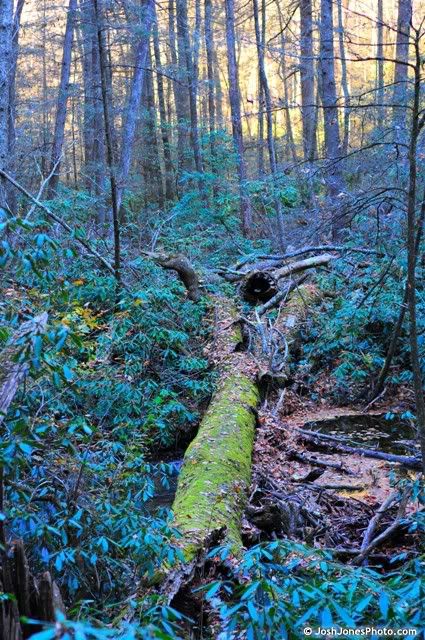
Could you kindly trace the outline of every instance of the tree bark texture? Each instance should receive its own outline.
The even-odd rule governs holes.
[[[235,40],[235,19],[234,0],[225,0],[226,18],[226,33],[228,66],[229,86],[229,97],[231,112],[232,128],[234,145],[237,158],[237,165],[239,182],[240,204],[240,210],[242,226],[242,231],[246,236],[250,234],[252,227],[252,210],[249,197],[245,191],[245,183],[247,176],[246,164],[244,157],[244,149],[240,101],[240,97],[239,76],[236,55]]]
[[[333,0],[321,0],[320,47],[321,93],[324,121],[325,156],[328,161],[333,161],[328,172],[328,188],[330,196],[336,196],[342,188],[342,177],[339,163],[334,161],[342,155],[340,136],[334,64],[334,32],[333,9]],[[333,222],[333,238],[337,238],[341,229],[341,218],[337,217]]]
[[[9,115],[9,104],[10,72],[12,63],[13,15],[13,0],[1,0],[0,5],[0,169],[5,170],[8,168],[8,137]],[[0,178],[0,207],[6,207],[6,186],[3,180]]]
[[[393,126],[395,130],[394,136],[396,141],[403,141],[405,138],[406,112],[406,108],[409,85],[408,80],[409,68],[406,64],[409,58],[410,28],[410,23],[412,16],[412,0],[398,0],[398,14],[395,57],[396,61],[394,68],[393,115]]]
[[[56,193],[59,181],[61,159],[64,141],[68,99],[69,95],[70,77],[72,53],[76,13],[77,9],[77,0],[69,0],[68,10],[63,47],[63,52],[60,83],[59,87],[54,132],[51,155],[50,166],[50,172],[51,176],[49,181],[47,194],[49,199],[53,198]]]
[[[304,160],[310,162],[314,161],[316,154],[316,126],[317,116],[315,103],[314,70],[313,31],[312,0],[300,0],[300,53],[301,57],[300,64],[301,90],[301,107],[303,140]]]
[[[137,120],[146,73],[146,64],[148,59],[150,36],[152,27],[154,20],[154,0],[144,0],[143,5],[143,13],[140,26],[140,33],[135,56],[135,66],[133,74],[130,92],[123,127],[121,143],[121,152],[119,162],[117,169],[117,205],[118,211],[120,210],[124,191],[127,185],[131,165],[133,148],[134,144]]]

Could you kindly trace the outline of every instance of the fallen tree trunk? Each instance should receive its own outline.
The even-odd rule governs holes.
[[[257,381],[262,375],[262,362],[251,353],[241,350],[242,334],[237,320],[240,315],[227,299],[218,299],[216,306],[218,317],[214,346],[215,363],[219,372],[219,381],[209,407],[200,424],[198,434],[187,449],[180,474],[175,498],[172,509],[175,517],[175,525],[183,535],[179,543],[187,561],[191,563],[206,540],[216,531],[224,529],[224,542],[236,553],[242,548],[240,526],[251,478],[251,462],[256,420],[256,409],[260,400]],[[287,343],[291,344],[299,321],[306,317],[310,303],[318,299],[316,288],[305,286],[293,293],[282,314],[280,327]]]
[[[186,452],[172,509],[175,517],[175,525],[182,534],[181,546],[186,559],[190,562],[212,532],[225,527],[224,539],[236,553],[241,547],[240,525],[251,477],[251,460],[256,419],[255,413],[259,402],[259,394],[256,383],[257,368],[251,356],[244,352],[236,352],[242,342],[241,327],[234,321],[238,314],[227,300],[219,299],[217,306],[218,320],[214,345],[220,377],[217,389],[201,422],[198,433]]]
[[[48,314],[44,313],[22,324],[18,331],[14,334],[4,350],[0,354],[1,361],[0,364],[0,426],[21,383],[25,378],[29,370],[29,366],[28,361],[19,362],[15,360],[20,348],[22,341],[25,340],[26,336],[40,334],[44,332],[47,324]]]
[[[268,270],[255,270],[244,275],[244,281],[241,287],[242,297],[249,302],[267,302],[279,293],[280,285],[280,280],[311,268],[316,268],[327,265],[335,257],[329,254],[323,254],[286,265],[280,269]]]
[[[197,273],[187,258],[183,255],[170,255],[154,252],[142,252],[142,255],[153,260],[157,264],[163,268],[169,270],[175,270],[187,291],[188,298],[196,303],[201,299],[200,282]]]

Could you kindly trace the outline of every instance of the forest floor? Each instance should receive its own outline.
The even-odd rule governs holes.
[[[403,388],[392,402],[384,400],[369,408],[361,405],[339,407],[323,402],[318,404],[287,389],[280,392],[274,402],[265,402],[259,412],[258,425],[253,456],[253,481],[244,526],[244,539],[249,544],[268,539],[287,537],[291,539],[306,542],[316,547],[332,550],[341,560],[349,560],[358,554],[368,525],[376,510],[390,495],[401,478],[415,478],[417,473],[390,462],[338,451],[326,450],[326,440],[318,442],[311,438],[303,439],[302,431],[318,431],[343,444],[372,447],[392,453],[411,453],[414,448],[413,433],[406,433],[406,439],[395,438],[395,431],[399,426],[398,416],[411,408],[410,391]],[[410,534],[400,528],[370,558],[371,564],[385,563],[396,553],[406,552],[410,556],[418,546],[418,534]],[[388,510],[381,524],[382,528],[393,521],[397,508]],[[419,506],[411,503],[408,509],[413,511]]]

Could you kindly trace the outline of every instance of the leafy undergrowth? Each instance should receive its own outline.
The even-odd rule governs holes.
[[[255,546],[245,553],[243,560],[237,563],[229,560],[229,551],[225,548],[214,549],[209,556],[211,565],[227,562],[228,577],[221,580],[204,580],[204,584],[194,594],[198,602],[197,619],[189,619],[179,612],[154,600],[150,602],[131,600],[134,616],[139,622],[128,623],[120,628],[100,628],[96,625],[71,622],[59,619],[58,624],[33,637],[33,640],[50,640],[57,637],[74,637],[83,640],[114,638],[122,640],[153,638],[172,640],[187,637],[189,625],[199,637],[227,640],[244,638],[256,640],[293,639],[301,637],[304,628],[333,628],[386,627],[420,629],[423,622],[423,604],[425,600],[424,579],[425,563],[417,559],[405,565],[402,574],[396,569],[384,578],[373,569],[348,567],[334,562],[330,554],[311,549],[292,542],[278,541]]]
[[[303,332],[293,370],[301,386],[305,385],[307,394],[315,401],[327,400],[339,404],[356,401],[370,393],[372,384],[384,363],[393,330],[400,312],[406,277],[405,253],[395,245],[391,248],[391,254],[370,256],[365,260],[354,254],[334,260],[331,272],[322,274],[317,281],[325,295],[320,310],[312,310]],[[404,323],[386,385],[389,396],[399,392],[412,380],[406,322]],[[420,336],[419,343],[423,358],[425,321],[422,266],[418,265],[418,329]],[[363,242],[359,238],[352,244],[358,246]]]
[[[213,373],[204,351],[209,335],[206,301],[196,305],[187,300],[183,286],[172,276],[148,262],[139,259],[131,293],[124,289],[116,303],[114,280],[92,266],[92,262],[53,241],[43,228],[35,225],[20,232],[30,236],[13,251],[2,253],[5,266],[14,268],[14,280],[7,284],[0,308],[1,324],[0,349],[19,326],[29,317],[46,310],[49,314],[47,334],[23,336],[19,358],[29,363],[31,376],[19,392],[4,425],[0,453],[5,469],[7,525],[10,536],[23,538],[32,572],[50,570],[59,585],[71,615],[102,606],[104,620],[110,619],[109,607],[127,595],[142,576],[152,574],[165,559],[171,563],[176,553],[169,540],[175,533],[167,510],[152,511],[152,498],[160,487],[167,487],[175,470],[172,460],[191,437],[213,387]]]
[[[21,392],[7,419],[1,453],[6,472],[6,495],[10,533],[23,538],[33,571],[50,570],[60,585],[68,607],[69,621],[59,618],[56,625],[39,633],[38,640],[60,637],[78,640],[101,638],[181,638],[202,625],[204,637],[227,639],[299,638],[302,626],[358,625],[421,626],[424,606],[423,560],[419,556],[400,567],[401,556],[386,574],[336,563],[331,555],[288,540],[256,544],[238,561],[229,558],[227,550],[215,550],[210,557],[211,566],[226,566],[201,576],[202,589],[192,595],[200,600],[191,622],[158,595],[143,590],[143,583],[165,560],[171,565],[178,553],[171,540],[178,535],[167,510],[151,513],[151,499],[158,485],[166,485],[174,471],[173,463],[157,462],[158,452],[167,451],[166,457],[188,443],[214,385],[205,349],[209,336],[206,300],[197,306],[186,300],[183,287],[171,276],[140,258],[130,247],[126,256],[132,273],[131,292],[124,290],[116,302],[112,279],[46,233],[44,225],[17,232],[32,233],[30,242],[13,251],[3,244],[2,263],[14,269],[14,279],[6,282],[4,298],[0,304],[2,346],[20,322],[40,311],[49,311],[49,327],[46,336],[26,336],[20,356],[31,364],[31,380]],[[381,288],[373,289],[385,265],[372,258],[365,267],[340,260],[332,274],[324,275],[319,285],[329,294],[322,309],[309,317],[293,367],[294,380],[306,396],[316,400],[324,375],[330,377],[326,391],[329,401],[341,402],[362,393],[381,366],[400,300],[404,276],[403,261],[393,260]],[[186,201],[179,203],[182,234],[176,239],[164,234],[163,248],[187,248],[196,262],[209,254],[205,271],[235,257],[235,247],[229,239],[224,247],[217,230],[222,222],[207,226],[192,215],[185,220]],[[393,386],[410,380],[407,343],[403,333],[390,382]],[[243,252],[249,250],[246,240],[237,239]],[[187,247],[190,233],[201,240]],[[118,622],[124,610],[130,623]],[[222,221],[232,229],[233,219]]]

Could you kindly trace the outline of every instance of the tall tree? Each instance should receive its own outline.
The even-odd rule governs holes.
[[[384,122],[385,114],[384,99],[385,101],[384,86],[384,34],[383,11],[383,0],[377,0],[377,22],[376,26],[377,32],[377,79],[378,127],[382,129]]]
[[[157,131],[157,120],[152,71],[147,71],[145,76],[142,100],[142,122],[143,126],[141,134],[143,139],[143,170],[145,186],[144,190],[145,194],[146,205],[155,204],[162,208],[164,204],[164,198],[162,174],[161,169]],[[152,68],[151,53],[149,50],[148,57],[149,68]]]
[[[130,169],[136,129],[137,119],[146,73],[146,64],[148,59],[150,36],[154,18],[153,0],[142,0],[142,13],[139,27],[140,31],[135,57],[135,63],[130,92],[123,125],[122,134],[120,159],[117,170],[118,181],[117,188],[117,205],[119,211],[120,209],[124,190],[128,180]]]
[[[178,51],[176,27],[176,23],[175,0],[169,0],[168,5],[169,48],[174,75],[174,81],[172,84],[177,122],[177,146],[178,168],[178,177],[181,177],[182,173],[191,170],[193,165],[193,154],[188,153],[189,145],[189,131],[188,127],[189,115],[189,102],[187,88],[184,80],[186,76],[185,56],[183,60],[178,55]],[[179,40],[179,53],[183,50]],[[184,57],[184,48],[182,54]]]
[[[48,197],[51,198],[55,196],[59,180],[61,159],[65,133],[65,127],[70,80],[71,63],[75,22],[77,6],[77,0],[69,0],[64,40],[63,45],[63,53],[61,69],[61,75],[58,94],[54,132],[50,162],[50,177],[48,185]]]
[[[105,158],[104,129],[100,70],[96,26],[93,3],[86,0],[80,0],[80,7],[82,18],[82,52],[84,91],[84,120],[83,129],[84,151],[84,175],[87,188],[96,198],[97,222],[102,225],[105,221],[106,208],[104,201]]]
[[[397,31],[394,73],[394,82],[393,101],[394,105],[393,112],[393,125],[395,128],[395,139],[402,139],[406,121],[406,110],[405,106],[407,102],[408,88],[408,77],[409,69],[408,65],[409,53],[410,24],[412,16],[412,0],[398,0],[398,10]]]
[[[278,194],[278,178],[277,161],[275,143],[273,132],[273,124],[272,117],[273,113],[272,106],[272,102],[268,80],[265,69],[264,52],[264,41],[262,37],[260,26],[258,4],[258,0],[253,0],[253,9],[255,29],[260,81],[265,102],[267,129],[267,141],[270,165],[276,196],[274,197],[279,234],[279,244],[282,250],[285,248],[284,236],[285,232],[282,205],[281,201]]]
[[[226,20],[226,35],[228,68],[229,98],[231,113],[233,139],[237,158],[237,163],[239,183],[240,201],[240,210],[243,234],[248,235],[252,232],[252,210],[249,197],[245,190],[245,182],[247,177],[246,162],[245,164],[240,99],[239,75],[236,56],[235,39],[235,19],[234,0],[225,0]]]
[[[201,150],[199,136],[197,106],[197,87],[198,83],[197,74],[197,64],[194,63],[194,56],[192,52],[189,33],[187,6],[187,0],[176,0],[177,18],[177,27],[179,51],[179,61],[183,68],[183,76],[188,90],[189,96],[190,130],[190,137],[196,171],[200,174],[203,172]],[[195,47],[199,49],[199,30],[195,29],[194,41]],[[199,17],[199,0],[196,0],[197,14]]]
[[[342,155],[340,139],[339,123],[335,76],[334,39],[333,4],[333,0],[321,0],[320,43],[321,95],[323,110],[325,151],[326,159],[331,161],[327,174],[327,178],[329,195],[333,196],[337,195],[343,186],[340,164],[337,159]],[[340,236],[344,226],[340,213],[336,210],[332,222],[332,234],[335,240]]]
[[[204,21],[205,27],[204,32],[206,56],[207,76],[208,113],[208,126],[209,130],[211,151],[213,156],[215,150],[214,139],[216,123],[215,94],[214,63],[214,44],[212,20],[212,0],[205,0],[204,5]]]
[[[258,167],[258,173],[260,177],[263,177],[265,173],[264,156],[264,108],[265,104],[262,78],[261,73],[261,67],[264,66],[264,50],[266,38],[266,0],[261,0],[261,29],[259,29],[261,36],[259,44],[257,35],[256,34],[257,48],[257,53],[259,62],[258,85]],[[255,15],[255,7],[254,9],[254,17]]]
[[[19,37],[22,12],[25,4],[25,0],[17,0],[13,22],[12,49],[12,57],[9,81],[9,103],[8,108],[9,112],[8,123],[8,163],[9,173],[14,174],[16,160],[15,156],[16,144],[16,76],[19,51]],[[7,188],[7,198],[9,207],[12,211],[16,211],[16,190],[13,188]]]
[[[313,33],[312,0],[300,0],[300,51],[301,103],[303,142],[304,159],[310,162],[314,160],[316,155],[316,134],[317,112],[315,104],[315,94],[314,81],[315,73],[314,66]]]
[[[5,171],[8,167],[8,139],[9,117],[9,103],[10,71],[12,62],[13,32],[13,0],[1,0],[0,3],[0,169]],[[3,180],[0,178],[0,207],[6,207],[6,186]]]
[[[174,173],[171,150],[169,127],[167,117],[162,69],[160,45],[159,40],[158,24],[154,4],[154,9],[155,13],[153,30],[154,52],[155,61],[158,103],[162,144],[164,160],[165,176],[165,196],[168,201],[174,199]]]
[[[343,134],[342,151],[345,156],[347,152],[349,144],[350,124],[350,93],[348,81],[347,64],[345,46],[345,32],[343,12],[343,0],[337,0],[338,22],[338,31],[339,53],[341,68],[341,82],[344,99],[344,123]],[[346,0],[345,9],[349,11],[349,0]]]
[[[117,296],[121,286],[121,246],[118,193],[116,173],[116,161],[111,107],[112,103],[111,88],[111,83],[107,68],[109,63],[107,53],[105,41],[105,35],[103,23],[103,11],[102,0],[90,0],[93,4],[96,28],[99,57],[99,63],[101,83],[102,107],[103,107],[105,143],[107,155],[107,162],[109,174],[112,208],[112,214],[114,245],[114,273],[116,281]]]

